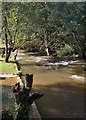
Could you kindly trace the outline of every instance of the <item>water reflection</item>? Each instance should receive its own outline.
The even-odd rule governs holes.
[[[36,101],[38,107],[42,116],[43,117],[52,118],[50,117],[55,117],[59,118],[57,117],[68,118],[75,118],[79,117],[83,118],[84,116],[84,89],[82,85],[81,87],[76,84],[70,84],[70,82],[61,82],[63,83],[58,82],[60,83],[49,85],[35,85],[33,88],[33,92],[35,88],[35,90],[39,91],[37,92],[43,92],[45,94],[43,98],[42,97],[40,101]]]

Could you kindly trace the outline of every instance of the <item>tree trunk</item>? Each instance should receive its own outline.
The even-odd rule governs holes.
[[[8,42],[7,29],[7,19],[5,15],[5,21],[4,19],[5,27],[5,62],[8,62]]]
[[[9,48],[8,54],[7,54],[5,58],[5,62],[8,62],[12,49],[13,48]]]
[[[86,57],[86,54],[84,50],[82,53],[82,57],[85,61]]]
[[[81,48],[80,55],[79,54],[80,58],[81,58],[85,60],[86,58],[86,54],[85,49]]]
[[[47,30],[45,29],[44,42],[45,46],[45,50],[47,54],[47,56],[49,56],[49,54],[50,56],[48,47],[47,42]]]
[[[8,62],[7,58],[8,54],[8,42],[6,30],[5,28],[5,43],[6,41],[5,46],[6,44],[5,49],[5,62]]]
[[[85,46],[82,46],[81,41],[80,43],[79,37],[77,40],[75,33],[73,31],[73,37],[76,43],[78,44],[80,52],[79,50],[79,57],[83,59],[86,59]],[[83,44],[85,44],[84,42]],[[82,47],[83,47],[83,48],[82,49]]]
[[[15,62],[16,61],[17,53],[18,53],[18,49],[17,48],[16,53],[14,57]]]
[[[11,43],[10,47],[11,46],[12,47],[8,48],[8,36],[7,32],[9,31],[10,34],[10,32],[7,27],[8,27],[7,18],[5,14],[5,21],[4,19],[5,27],[5,62],[8,62],[12,49],[13,49],[12,44],[12,36],[10,41]]]

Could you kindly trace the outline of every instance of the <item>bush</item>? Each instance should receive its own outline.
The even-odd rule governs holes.
[[[13,115],[10,110],[4,109],[2,112],[2,120],[14,120]]]
[[[74,49],[70,46],[67,44],[65,44],[65,46],[60,48],[59,51],[57,48],[56,53],[56,55],[59,57],[71,55],[74,53]]]

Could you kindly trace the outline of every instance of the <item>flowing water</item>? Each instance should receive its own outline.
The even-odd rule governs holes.
[[[17,59],[19,62],[21,66],[21,68],[23,75],[22,77],[24,81],[25,79],[24,75],[27,73],[35,75],[34,76],[34,80],[33,85],[32,92],[36,91],[42,93],[44,93],[44,96],[40,99],[36,101],[37,106],[42,118],[84,118],[84,91],[85,75],[85,71],[86,67],[85,66],[85,62],[83,61],[78,60],[74,61],[66,61],[54,62],[56,63],[51,62],[51,58],[46,56],[36,56],[35,53],[29,53],[31,52],[24,53],[24,51],[20,50],[18,54]]]

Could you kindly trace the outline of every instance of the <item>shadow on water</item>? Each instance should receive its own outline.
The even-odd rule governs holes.
[[[20,51],[18,57],[17,57],[21,67],[22,72],[25,76],[26,73],[33,73],[34,77],[33,88],[32,92],[36,91],[40,93],[44,93],[45,95],[38,101],[36,101],[37,106],[42,118],[84,118],[84,82],[82,81],[77,80],[73,78],[70,78],[70,76],[74,75],[78,75],[72,77],[79,77],[80,79],[84,77],[84,69],[86,69],[85,64],[83,61],[63,61],[52,63],[52,61],[44,56],[33,56],[28,53],[22,53],[22,51]],[[23,80],[25,79],[24,76],[22,76]]]
[[[34,85],[33,90],[34,91],[40,92],[45,94],[43,98],[38,101],[36,101],[38,108],[39,110],[40,108],[40,111],[42,118],[84,118],[84,86],[82,85],[71,84],[67,82],[61,82],[63,83],[59,83],[51,85]]]

